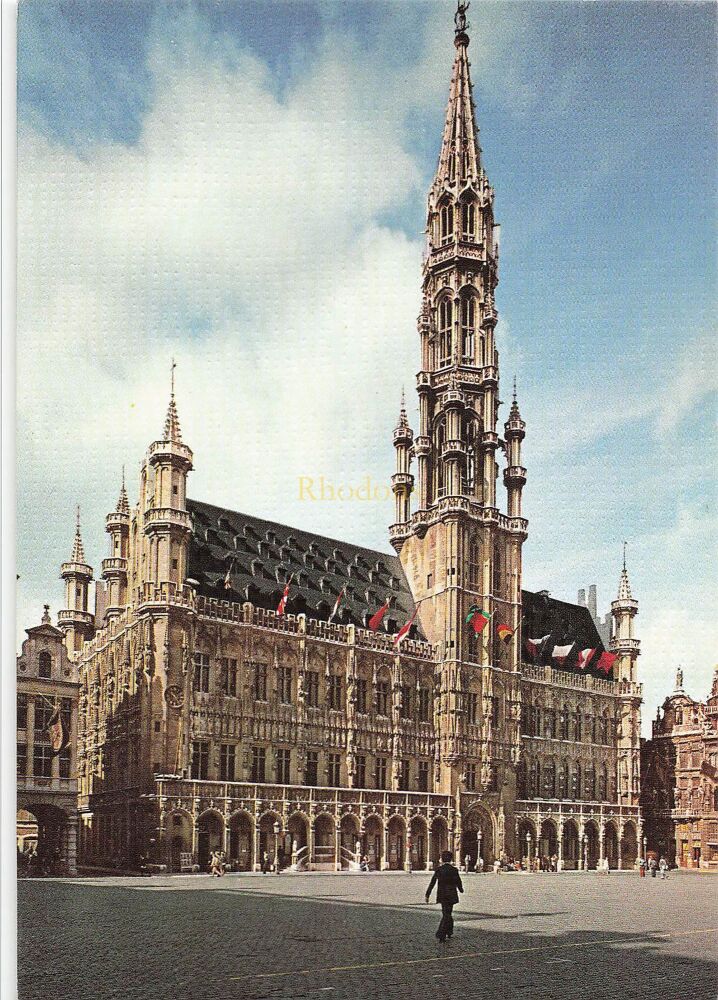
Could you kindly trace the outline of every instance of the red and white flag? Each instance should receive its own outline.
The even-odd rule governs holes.
[[[609,674],[619,654],[608,652],[602,652],[595,666],[597,670],[607,675]]]
[[[276,613],[278,616],[282,616],[285,612],[290,587],[294,574],[292,574],[286,584],[282,596],[278,605]]]
[[[67,735],[62,720],[59,707],[56,707],[48,723],[47,732],[53,755],[57,755],[64,749],[67,744]]]
[[[577,665],[578,669],[582,671],[587,669],[590,661],[597,651],[594,647],[593,649],[585,649],[580,651],[578,655]]]
[[[343,586],[336,600],[332,611],[328,619],[328,623],[332,623],[338,611],[346,591],[346,586]]]
[[[543,637],[536,639],[526,638],[525,643],[528,653],[534,658],[536,658],[543,646],[550,637],[550,633]]]
[[[395,648],[398,648],[402,640],[409,632],[417,614],[418,605],[415,605],[414,610],[409,620],[401,627],[394,640],[394,644]]]
[[[224,581],[224,588],[228,590],[232,589],[231,569],[231,565],[227,572]]]
[[[380,609],[371,617],[368,623],[369,630],[375,631],[379,628],[385,615],[389,608],[390,600],[388,597],[387,599]]]
[[[574,642],[569,645],[561,646],[553,646],[552,657],[557,663],[563,664],[569,656],[574,647]]]

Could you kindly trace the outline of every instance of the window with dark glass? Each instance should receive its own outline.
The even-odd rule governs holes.
[[[342,706],[342,680],[340,676],[331,674],[329,678],[329,707],[334,710],[341,710]]]
[[[476,764],[467,764],[465,774],[467,790],[472,791],[476,789]]]
[[[462,361],[467,364],[472,363],[474,356],[475,327],[476,319],[476,299],[471,295],[462,299],[461,307]]]
[[[209,655],[201,652],[195,652],[194,657],[194,691],[209,693],[210,671],[210,662]]]
[[[278,690],[280,702],[284,704],[292,704],[292,668],[284,666],[279,668],[278,675]]]
[[[17,778],[25,779],[27,772],[28,750],[26,743],[17,743]]]
[[[327,757],[327,766],[328,784],[333,787],[339,786],[340,782],[340,755],[337,753],[330,753]]]
[[[257,701],[267,701],[267,665],[263,663],[255,663],[253,671],[253,698]]]
[[[220,772],[219,777],[221,781],[227,781],[231,782],[235,781],[236,746],[233,744],[221,744],[220,751]]]
[[[423,792],[429,792],[429,762],[425,761],[419,761],[418,768],[418,791]]]
[[[68,779],[72,776],[70,772],[71,766],[71,754],[69,746],[60,751],[59,758],[59,778]]]
[[[365,714],[367,711],[367,681],[363,678],[357,678],[356,683],[356,711]]]
[[[576,742],[582,742],[582,717],[580,711],[577,711],[574,716],[574,738]]]
[[[61,720],[62,722],[64,732],[68,741],[71,737],[72,712],[73,702],[71,698],[62,698],[60,705]]]
[[[389,681],[382,680],[377,682],[377,713],[380,715],[389,716],[390,694]]]
[[[478,704],[478,693],[474,692],[469,692],[467,695],[467,721],[471,724],[476,724],[478,720],[478,715],[479,711]]]
[[[409,791],[410,775],[410,763],[408,759],[404,759],[400,761],[398,780],[399,790],[404,791]]]
[[[440,242],[444,244],[452,241],[454,234],[454,211],[452,203],[445,203],[440,208]]]
[[[28,700],[26,693],[17,693],[17,729],[22,730],[27,730]]]
[[[366,788],[366,756],[362,755],[356,756],[355,787],[360,788]]]
[[[196,780],[206,780],[208,777],[209,761],[209,744],[207,741],[195,740],[192,744],[191,771],[191,777]]]
[[[495,726],[499,724],[500,718],[500,704],[498,696],[492,694],[491,699],[491,712],[492,724]]]
[[[569,740],[569,710],[567,706],[565,706],[561,711],[560,720],[560,738],[563,740]]]
[[[281,748],[276,751],[276,780],[278,784],[290,784],[290,750],[286,748]]]
[[[453,314],[453,305],[451,300],[447,297],[440,301],[438,312],[439,363],[442,368],[451,362]]]
[[[39,743],[35,743],[33,751],[33,773],[35,777],[51,778],[52,773],[52,766],[53,754],[52,749],[49,744]]]
[[[266,749],[263,747],[255,747],[252,748],[251,781],[260,783],[266,781]]]
[[[46,697],[35,697],[34,739],[35,743],[40,742],[49,742],[49,736],[48,729],[50,721],[55,709],[53,703]]]
[[[238,666],[236,658],[223,657],[221,661],[221,684],[223,693],[228,696],[232,697],[236,697],[237,693],[237,672]]]
[[[418,719],[422,722],[430,722],[430,692],[428,688],[420,688],[418,692]]]
[[[38,660],[38,676],[43,679],[48,679],[51,677],[52,667],[52,659],[50,653],[44,650],[39,653]]]
[[[305,673],[306,695],[306,702],[309,707],[318,707],[319,703],[319,675],[317,671],[308,671]]]
[[[386,789],[387,781],[387,759],[379,756],[376,760],[376,787],[379,789]]]
[[[306,756],[305,785],[312,786],[316,786],[318,783],[318,752],[314,751],[308,751]]]

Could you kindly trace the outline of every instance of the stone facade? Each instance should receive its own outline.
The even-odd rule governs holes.
[[[711,692],[705,702],[694,700],[687,695],[683,687],[683,671],[678,669],[675,691],[665,700],[652,725],[652,738],[643,744],[641,805],[645,818],[645,830],[648,850],[664,855],[681,867],[718,867],[718,668],[714,674]]]
[[[71,875],[76,872],[77,816],[76,748],[77,742],[78,666],[67,654],[63,632],[52,626],[47,605],[41,623],[26,630],[27,637],[17,660],[17,785],[18,837],[29,835],[36,841],[39,858],[50,868],[56,869],[58,860],[63,871]],[[67,748],[54,755],[46,728],[56,706],[60,709],[63,725],[68,735]]]
[[[71,561],[63,566],[68,604],[59,621],[80,674],[78,769],[82,860],[98,863],[118,857],[133,865],[143,857],[176,868],[203,864],[217,847],[239,868],[257,868],[263,860],[322,868],[352,866],[364,854],[374,868],[428,867],[446,847],[463,858],[557,854],[565,867],[590,867],[606,855],[613,865],[634,865],[642,835],[638,806],[640,689],[636,676],[637,642],[632,631],[636,608],[624,566],[613,616],[614,679],[524,663],[523,630],[602,650],[603,645],[587,610],[522,590],[522,548],[529,526],[522,513],[524,424],[515,395],[500,436],[495,291],[498,278],[498,231],[493,214],[494,194],[482,165],[469,78],[468,39],[460,17],[447,117],[437,172],[429,194],[420,337],[419,431],[415,438],[403,404],[394,436],[396,517],[389,534],[396,556],[324,538],[186,498],[193,453],[183,441],[173,390],[162,437],[151,445],[141,468],[138,505],[131,509],[123,483],[116,509],[106,517],[111,555],[103,562],[94,615],[88,609],[91,574],[77,537]],[[465,621],[472,603],[494,616],[479,636]],[[498,510],[498,454],[503,454],[507,513]],[[367,628],[367,619],[388,597],[389,609],[378,632]],[[416,620],[399,645],[393,637],[417,607]],[[497,623],[515,630],[508,645],[497,640]],[[287,582],[290,598],[284,615],[275,610]],[[341,608],[329,623],[335,599],[342,592]]]

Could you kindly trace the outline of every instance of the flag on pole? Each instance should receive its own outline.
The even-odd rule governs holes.
[[[342,587],[342,588],[337,597],[332,611],[328,619],[328,623],[332,623],[338,611],[343,597],[344,597],[346,590],[346,585]]]
[[[574,647],[574,643],[562,646],[553,646],[552,657],[558,664],[563,665],[569,656]]]
[[[224,580],[224,587],[226,590],[233,589],[232,585],[231,574],[231,563],[227,570]]]
[[[475,634],[480,634],[493,616],[493,613],[488,613],[480,608],[476,605],[471,605],[465,620],[467,624],[471,624]]]
[[[398,648],[402,640],[409,632],[417,614],[418,605],[415,605],[414,610],[409,620],[401,627],[394,640],[394,646]]]
[[[525,642],[526,649],[531,658],[535,660],[538,659],[540,654],[543,649],[544,645],[550,637],[550,633],[539,639],[527,638]]]
[[[52,750],[53,755],[57,755],[64,749],[67,744],[67,735],[62,720],[59,705],[55,709],[50,719],[46,730]]]
[[[590,661],[598,650],[594,648],[592,649],[587,649],[581,650],[578,654],[577,668],[582,671],[587,669]]]
[[[506,624],[499,624],[496,631],[498,639],[508,646],[513,638],[516,631]]]
[[[291,583],[293,579],[293,573],[292,573],[284,588],[282,596],[278,605],[276,613],[278,616],[282,616],[285,612]]]
[[[613,665],[618,658],[618,654],[609,652],[602,652],[595,666],[596,670],[608,675],[612,669]]]
[[[368,626],[370,630],[377,631],[389,607],[390,600],[388,597],[387,599],[380,609],[369,619]]]

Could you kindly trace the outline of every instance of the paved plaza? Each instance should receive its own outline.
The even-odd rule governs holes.
[[[433,938],[441,909],[422,900],[430,876],[415,874],[228,876],[217,880],[204,875],[178,877],[27,880],[19,882],[19,983],[21,1000],[102,1000],[109,997],[280,1000],[369,998],[525,998],[547,1000],[618,997],[628,1000],[715,1000],[718,983],[718,877],[674,872],[669,880],[639,879],[636,874],[467,875],[452,941],[442,946]]]

